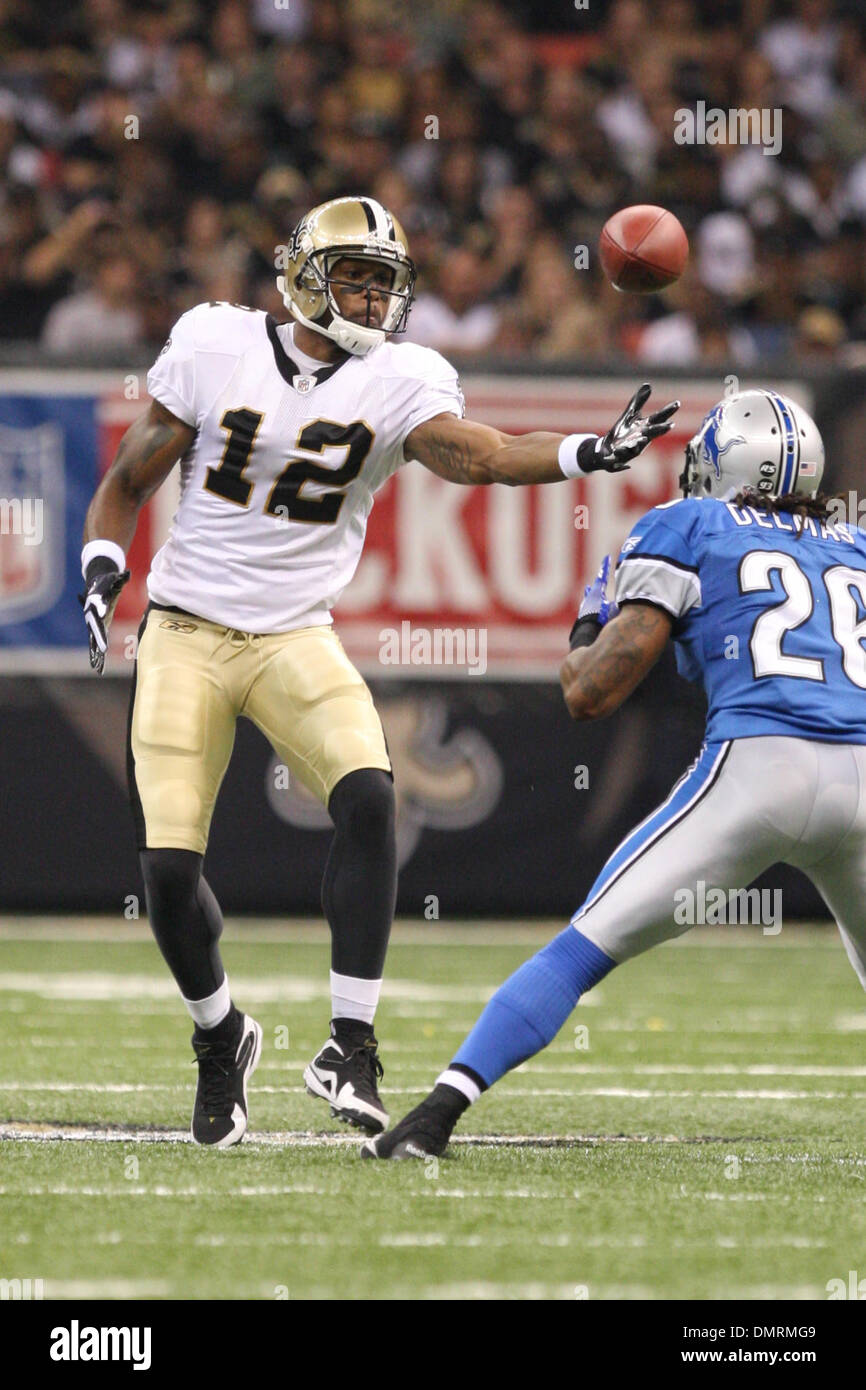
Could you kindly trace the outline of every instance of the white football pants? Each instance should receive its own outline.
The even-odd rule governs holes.
[[[697,760],[675,786],[667,800],[632,831],[609,858],[571,923],[619,963],[714,916],[702,910],[718,888],[729,897],[779,860],[803,871],[812,880],[835,918],[852,965],[866,989],[866,745],[834,744],[787,737],[765,736],[704,745]]]

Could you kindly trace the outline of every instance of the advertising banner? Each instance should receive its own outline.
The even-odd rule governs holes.
[[[626,473],[533,488],[463,487],[439,479],[414,461],[401,469],[377,495],[359,568],[334,615],[348,654],[373,678],[433,674],[438,678],[495,676],[546,679],[561,654],[578,596],[607,552],[617,552],[633,523],[650,507],[675,497],[685,443],[726,387],[722,380],[669,380],[658,384],[652,404],[682,399],[674,429]],[[85,671],[86,647],[79,605],[81,528],[88,502],[128,426],[147,405],[143,376],[115,372],[65,373],[36,370],[0,376],[0,670]],[[617,418],[636,382],[615,378],[472,376],[464,380],[468,416],[505,431],[602,432]],[[134,658],[134,635],[147,600],[146,579],[150,558],[167,534],[178,499],[176,469],[142,513],[128,559],[133,578],[121,595],[112,632],[110,663]],[[790,380],[776,385],[809,406],[809,390]]]

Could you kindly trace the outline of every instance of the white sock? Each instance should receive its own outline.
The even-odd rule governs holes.
[[[330,983],[332,1006],[332,1018],[349,1018],[373,1024],[382,984],[382,979],[374,980],[347,976],[336,973],[332,970],[330,974]]]
[[[198,1027],[204,1029],[214,1028],[225,1019],[231,1009],[231,999],[227,975],[217,990],[208,997],[193,1001],[184,999],[185,1004],[191,1016]]]
[[[473,1080],[461,1071],[447,1069],[438,1076],[435,1084],[444,1084],[449,1086],[463,1094],[471,1104],[478,1100],[481,1094],[481,1090]]]

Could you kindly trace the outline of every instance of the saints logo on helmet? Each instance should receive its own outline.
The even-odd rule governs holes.
[[[329,337],[346,351],[362,356],[386,340],[387,335],[404,331],[413,299],[416,274],[414,264],[409,256],[407,239],[399,222],[375,199],[364,197],[343,197],[326,202],[307,213],[294,229],[288,242],[286,274],[277,278],[277,284],[287,309],[298,322]],[[345,256],[370,262],[374,287],[367,283],[367,324],[359,324],[342,316],[333,289],[343,283],[357,292],[362,286],[335,278],[334,267]],[[371,296],[375,292],[388,300],[380,325],[371,323]]]
[[[755,389],[740,392],[721,401],[713,408],[687,446],[685,467],[679,480],[684,496],[728,498],[745,486],[772,497],[793,493],[814,495],[820,484],[824,466],[824,446],[816,424],[799,404],[773,390]]]

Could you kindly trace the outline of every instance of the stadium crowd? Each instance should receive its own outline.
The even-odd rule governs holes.
[[[161,343],[183,309],[208,298],[242,302],[285,315],[275,284],[275,257],[301,213],[317,202],[346,193],[371,192],[402,219],[421,275],[408,337],[454,354],[532,355],[535,359],[748,365],[780,354],[804,362],[857,361],[866,350],[866,14],[861,0],[617,0],[531,6],[488,0],[427,0],[419,7],[392,0],[102,0],[0,0],[0,339],[32,340],[59,354]],[[678,214],[691,239],[692,259],[681,281],[662,296],[618,295],[603,279],[595,249],[602,224],[615,209],[636,202],[660,203]],[[782,146],[775,156],[754,145],[675,142],[678,109],[708,107],[782,110]]]

